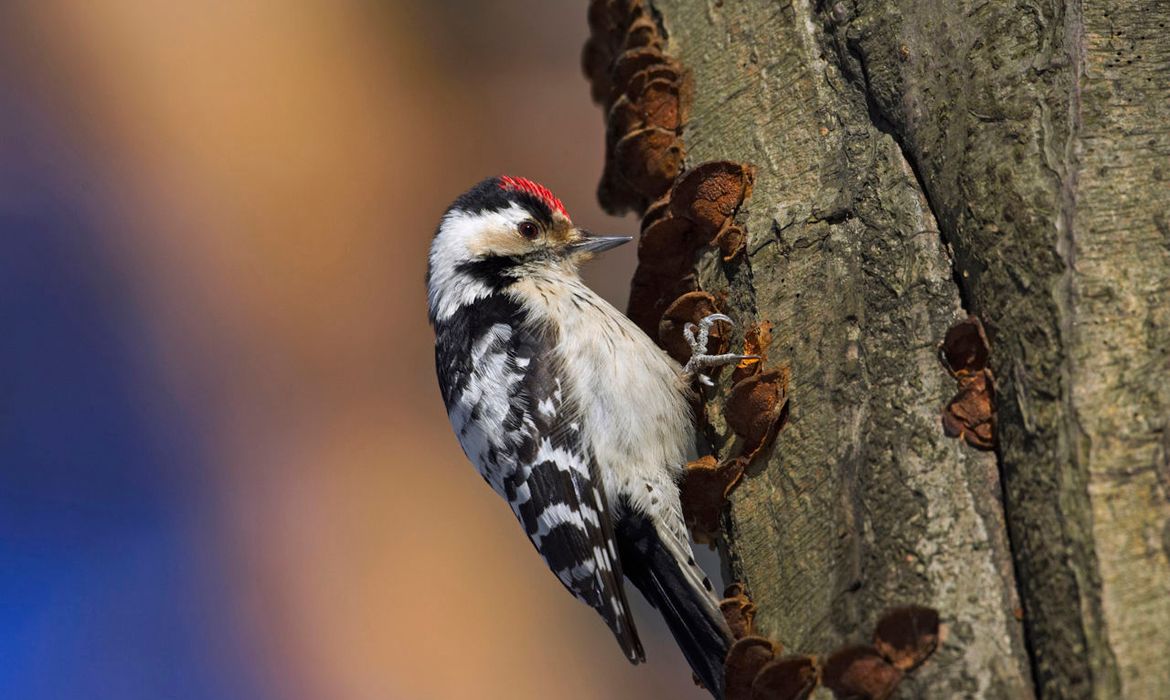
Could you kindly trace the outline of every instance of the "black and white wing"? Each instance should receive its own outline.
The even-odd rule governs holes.
[[[553,354],[555,340],[547,330],[531,327],[518,304],[504,295],[492,295],[465,306],[437,327],[436,357],[441,388],[451,422],[464,451],[495,490],[506,498],[545,563],[574,595],[597,610],[613,631],[628,659],[635,663],[645,659],[625,595],[622,573],[613,532],[613,520],[594,458],[582,436],[577,416]]]

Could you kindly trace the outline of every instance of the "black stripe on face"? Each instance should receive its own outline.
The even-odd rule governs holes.
[[[461,263],[456,268],[457,272],[464,274],[489,287],[493,292],[497,292],[515,282],[519,277],[516,269],[523,263],[520,258],[513,256],[488,256]]]

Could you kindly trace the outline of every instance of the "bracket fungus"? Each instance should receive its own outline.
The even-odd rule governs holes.
[[[719,464],[713,456],[706,456],[688,463],[684,473],[680,489],[680,498],[685,521],[695,541],[701,544],[713,545],[720,532],[720,516],[728,496],[743,477],[745,469],[744,461],[737,458]]]
[[[742,479],[750,462],[769,445],[783,425],[786,414],[788,373],[784,368],[750,375],[734,383],[725,406],[724,417],[732,431],[744,441],[740,456],[719,462],[715,457],[707,456],[688,463],[681,485],[681,499],[685,520],[696,542],[713,545],[720,531],[720,516],[730,494]],[[679,308],[701,315],[707,313],[703,305],[714,301],[693,292],[692,301]],[[680,311],[676,325],[691,317]]]
[[[751,700],[753,682],[760,671],[782,652],[782,647],[771,640],[758,636],[748,636],[738,640],[731,646],[725,664],[725,700]]]
[[[724,415],[728,425],[735,434],[744,440],[743,456],[749,463],[772,441],[783,424],[787,406],[788,371],[784,369],[773,369],[749,376],[739,381],[732,387],[725,406]]]
[[[639,265],[658,274],[679,277],[685,275],[692,262],[692,250],[689,223],[684,220],[673,218],[662,218],[647,226],[642,232],[638,246]]]
[[[738,639],[730,648],[725,664],[725,700],[802,700],[809,697],[818,685],[820,678],[820,669],[815,658],[807,656],[793,655],[782,657],[783,645],[761,636],[749,635]]]
[[[698,165],[685,173],[674,186],[671,197],[672,214],[693,222],[698,237],[705,242],[710,242],[723,227],[729,224],[742,203],[750,194],[754,178],[753,169],[749,166],[729,161],[710,161]]]
[[[806,656],[789,656],[768,662],[760,669],[752,683],[752,700],[804,700],[812,695],[820,681],[820,669],[814,658]]]
[[[795,655],[781,656],[783,645],[754,633],[755,606],[749,599],[742,584],[732,583],[726,590],[720,606],[737,641],[732,645],[725,663],[726,697],[756,700],[802,700],[811,696],[818,685],[822,685],[842,700],[881,700],[891,697],[900,681],[925,661],[936,649],[942,637],[938,611],[922,606],[910,605],[889,610],[878,621],[873,635],[874,645],[855,644],[842,647],[831,654],[822,664],[815,656]]]
[[[607,119],[606,165],[598,191],[599,200],[608,211],[645,210],[649,203],[665,194],[681,171],[685,153],[680,135],[686,120],[689,101],[689,81],[674,60],[664,54],[665,37],[648,4],[643,0],[592,0],[588,12],[590,35],[583,50],[582,67],[591,84],[593,100],[603,106]]]
[[[940,640],[940,621],[938,611],[922,606],[905,606],[888,611],[879,621],[875,629],[874,638],[874,647],[895,667],[902,671],[910,671],[916,668],[934,652]]]
[[[978,317],[971,316],[949,329],[939,348],[940,361],[958,384],[958,391],[942,411],[942,422],[946,435],[964,440],[970,446],[984,450],[993,449],[995,444],[995,386],[994,377],[989,366],[990,343]]]
[[[652,320],[656,322],[676,298],[699,289],[693,270],[697,253],[713,243],[718,246],[724,260],[729,261],[741,253],[746,243],[746,231],[734,222],[734,216],[750,192],[753,177],[751,166],[726,161],[713,161],[700,164],[684,173],[667,193],[647,205],[639,248],[639,262],[632,287],[629,309],[631,318],[648,331]],[[641,170],[633,169],[633,177],[641,177]]]
[[[746,244],[746,232],[739,226],[732,224],[723,227],[715,237],[715,243],[720,250],[721,255],[724,262],[731,262],[741,254],[745,250]]]
[[[871,646],[858,645],[843,648],[832,654],[825,663],[822,676],[822,683],[832,691],[837,698],[856,700],[883,700],[890,697],[901,680],[904,673],[888,662]]]
[[[670,131],[656,127],[646,127],[629,132],[620,138],[613,147],[613,162],[624,180],[625,186],[631,191],[647,199],[653,199],[664,193],[682,168],[683,153],[681,141]]]
[[[740,639],[751,635],[753,630],[756,607],[747,596],[742,583],[732,583],[724,590],[724,597],[720,603],[720,608],[735,639]]]
[[[699,289],[693,270],[697,250],[716,242],[724,259],[730,261],[745,250],[746,232],[732,222],[736,212],[750,194],[754,173],[750,166],[728,161],[705,162],[684,172],[685,146],[681,136],[688,120],[693,88],[689,76],[678,62],[664,53],[667,37],[646,0],[591,0],[588,10],[590,34],[582,53],[582,67],[591,84],[593,100],[603,107],[607,123],[605,168],[597,192],[602,206],[611,213],[633,210],[643,214],[638,266],[632,283],[628,314],[650,337],[657,337],[664,313],[679,298]],[[675,358],[685,360],[676,347]]]
[[[767,350],[771,343],[773,324],[765,320],[753,324],[744,331],[744,349],[742,354],[755,356],[760,359],[747,358],[741,361],[736,367],[732,375],[732,382],[736,383],[746,378],[759,373],[768,357]]]
[[[905,674],[920,666],[935,650],[941,638],[939,616],[936,610],[921,606],[911,605],[888,610],[879,620],[875,628],[873,646],[862,645],[848,646],[833,653],[826,661],[822,675],[822,682],[839,698],[856,698],[862,700],[879,700],[890,697]]]
[[[669,207],[669,192],[667,194],[655,200],[648,205],[643,213],[640,225],[641,232],[645,233],[651,225],[670,216]]]

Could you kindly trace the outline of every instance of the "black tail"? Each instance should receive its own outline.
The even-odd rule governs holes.
[[[695,564],[688,543],[675,543],[673,538],[662,536],[649,518],[627,507],[616,528],[616,537],[624,573],[661,614],[695,674],[715,698],[722,698],[724,690],[724,663],[732,638],[709,583]],[[679,552],[680,546],[685,546],[687,551]]]

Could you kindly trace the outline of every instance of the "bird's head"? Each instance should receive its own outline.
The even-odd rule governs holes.
[[[507,287],[528,276],[539,275],[554,279],[577,276],[580,264],[596,254],[630,241],[630,237],[597,236],[573,224],[561,202],[547,188],[524,178],[501,176],[482,181],[456,199],[443,216],[431,246],[427,281],[431,318],[442,320],[462,306]]]

